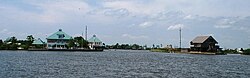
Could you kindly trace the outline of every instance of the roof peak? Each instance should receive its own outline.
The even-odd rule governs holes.
[[[58,29],[60,30],[54,33],[48,37],[46,38],[49,39],[71,39],[72,37],[64,32],[63,33],[62,29]]]
[[[198,36],[190,42],[195,43],[202,43],[208,39],[211,38],[215,40],[217,42],[212,36]]]
[[[94,36],[87,41],[90,42],[103,42],[98,38],[95,36],[97,35],[92,35]]]

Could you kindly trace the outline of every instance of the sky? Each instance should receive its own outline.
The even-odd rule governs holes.
[[[84,31],[85,33],[85,26],[88,26],[88,38],[95,34],[106,44],[112,44],[121,43],[132,44],[136,43],[142,45],[152,46],[153,44],[158,45],[162,44],[165,45],[172,45],[175,47],[179,47],[179,28],[182,28],[182,47],[190,47],[190,41],[197,36],[205,35],[206,36],[213,36],[218,41],[221,48],[250,48],[250,0],[0,0],[0,39],[4,40],[9,37],[14,36],[20,39],[25,39],[28,35],[32,35],[36,38],[41,38],[46,41],[46,37],[57,31],[60,29],[72,36],[81,36]]]

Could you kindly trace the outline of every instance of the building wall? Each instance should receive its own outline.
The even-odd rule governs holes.
[[[203,51],[201,52],[208,51],[215,52],[217,49],[214,42],[204,42],[206,43],[197,44],[193,44],[195,45],[191,47],[191,51]]]
[[[61,39],[56,40],[48,39],[47,42],[47,48],[50,49],[66,49],[67,47],[67,43],[68,45],[69,40]]]
[[[102,42],[89,42],[89,44],[88,44],[91,49],[95,49],[93,48],[96,47],[102,46]]]

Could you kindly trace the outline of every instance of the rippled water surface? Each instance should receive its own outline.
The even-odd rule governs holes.
[[[181,54],[177,54],[159,53],[144,51],[115,51],[93,52],[40,52],[18,51],[0,51],[0,78],[8,78],[10,77],[15,78],[19,77],[28,78],[38,78],[36,77],[45,78],[77,78],[81,77],[86,78],[86,77],[93,78],[109,78],[126,77],[130,78],[139,77],[150,78],[154,77],[175,78],[191,77],[198,78],[209,78],[213,77],[218,78],[224,77],[239,78],[250,78],[250,56],[238,55],[201,55]]]

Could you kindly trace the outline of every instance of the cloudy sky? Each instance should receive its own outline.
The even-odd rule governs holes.
[[[154,44],[162,44],[164,45],[171,44],[177,47],[179,43],[178,29],[182,26],[183,40],[183,47],[189,47],[189,42],[198,35],[212,35],[219,43],[222,48],[237,48],[241,47],[245,48],[250,47],[250,0],[0,0],[0,39],[5,39],[11,36],[15,36],[19,39],[25,39],[27,35],[32,35],[36,38],[42,38],[45,40],[46,37],[60,29],[72,36],[80,36],[84,31],[86,24],[88,27],[88,38],[95,34],[104,42],[107,44],[123,43],[127,43],[131,44],[134,43],[151,46]]]

